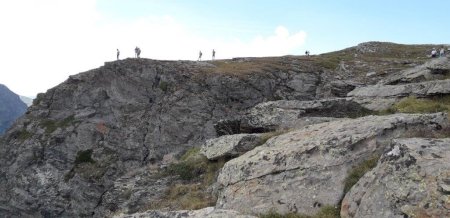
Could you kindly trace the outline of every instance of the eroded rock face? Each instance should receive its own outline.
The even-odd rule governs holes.
[[[263,132],[274,131],[278,129],[298,128],[306,125],[336,120],[332,118],[355,117],[362,116],[370,111],[361,106],[350,98],[335,98],[333,99],[326,99],[310,101],[306,101],[286,100],[266,102],[257,105],[251,109],[240,119],[240,128],[242,132]]]
[[[216,66],[206,62],[174,61],[158,61],[143,59],[129,59],[108,63],[104,66],[87,72],[72,76],[68,80],[44,94],[38,95],[34,104],[0,142],[0,216],[41,216],[78,217],[87,216],[102,217],[114,214],[116,210],[137,211],[144,201],[151,201],[154,195],[143,189],[150,182],[158,183],[138,169],[153,165],[159,166],[164,156],[181,152],[192,146],[200,146],[205,140],[217,136],[213,126],[220,119],[239,116],[248,109],[261,102],[278,97],[285,99],[315,99],[319,91],[321,73],[301,68],[294,58],[279,58],[284,66],[292,66],[282,70],[254,72],[236,76],[215,72]],[[127,191],[117,187],[122,181],[130,181],[132,189],[140,192],[127,198],[114,195],[122,193],[128,197]],[[129,171],[138,171],[133,176],[146,179],[129,179]],[[155,190],[163,190],[164,182],[159,181],[162,185],[155,187]]]
[[[404,97],[412,95],[420,97],[424,97],[436,95],[441,94],[450,94],[450,80],[439,80],[435,81],[429,81],[418,83],[414,83],[398,85],[378,85],[362,87],[356,88],[347,95],[350,97],[372,97],[395,98]]]
[[[412,83],[397,85],[376,85],[356,88],[348,94],[349,97],[353,97],[354,101],[361,105],[363,107],[369,110],[376,111],[380,111],[385,110],[390,108],[403,97],[413,96],[426,98],[432,97],[438,95],[450,95],[450,79],[445,80],[436,80],[417,83]]]
[[[206,156],[210,160],[216,160],[220,158],[236,157],[252,149],[261,144],[262,144],[263,140],[261,134],[236,134],[234,135],[228,135],[222,136],[218,138],[208,140],[203,144],[200,152]]]
[[[191,211],[186,210],[180,211],[167,211],[169,212],[161,211],[149,211],[142,213],[138,213],[130,215],[120,215],[115,218],[207,218],[258,218],[255,216],[247,215],[243,215],[238,212],[230,210],[214,209],[213,207],[210,207],[199,210],[195,210]]]
[[[383,155],[376,167],[361,178],[346,195],[342,203],[341,217],[350,217],[367,218],[378,217],[390,217],[394,218],[413,217],[450,217],[450,139],[428,139],[412,138],[410,139],[404,139],[394,140],[392,144],[392,150]]]
[[[444,57],[442,58],[436,58],[429,61],[424,64],[398,72],[399,73],[394,73],[390,75],[386,78],[380,81],[379,84],[388,85],[402,84],[409,83],[414,83],[426,81],[431,80],[438,80],[443,79],[450,74],[450,60]]]
[[[413,129],[422,129],[429,132],[439,128],[448,122],[446,114],[439,113],[426,115],[412,114],[398,114],[387,116],[370,116],[357,119],[346,119],[332,122],[313,125],[278,136],[271,139],[263,145],[256,148],[239,157],[227,162],[219,174],[218,183],[222,186],[216,207],[224,209],[231,209],[247,213],[263,213],[272,208],[281,213],[294,212],[313,214],[323,205],[337,205],[343,196],[343,182],[351,168],[366,159],[382,151],[388,146],[391,139],[398,137]]]

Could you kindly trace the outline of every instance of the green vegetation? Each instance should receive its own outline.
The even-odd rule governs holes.
[[[334,70],[338,67],[342,60],[343,61],[349,61],[353,59],[352,53],[350,52],[333,52],[322,55],[313,57],[312,58],[318,66],[322,67],[327,69]]]
[[[282,214],[277,213],[273,211],[268,212],[270,213],[265,214],[261,214],[260,213],[259,218],[339,218],[340,216],[340,207],[328,206],[321,207],[318,213],[312,216],[294,213]]]
[[[162,91],[167,92],[169,88],[170,84],[168,83],[170,82],[162,81],[159,83],[159,87]]]
[[[437,97],[430,99],[419,99],[415,97],[411,96],[401,100],[400,102],[394,105],[393,109],[398,112],[405,113],[430,113],[439,112],[450,111],[450,96],[441,97]]]
[[[74,116],[75,115],[72,115],[60,121],[56,121],[48,119],[42,120],[40,126],[44,128],[45,128],[45,132],[46,134],[50,134],[54,132],[56,129],[60,128],[64,128],[76,123]]]
[[[33,134],[24,129],[21,130],[15,133],[15,138],[19,139],[21,141],[25,141],[27,139],[31,138]]]
[[[345,180],[344,181],[344,194],[348,192],[359,180],[363,175],[375,167],[378,161],[379,157],[380,156],[375,156],[368,159],[356,166],[351,170],[350,170],[349,174]]]
[[[57,124],[56,122],[52,120],[46,119],[41,122],[41,127],[45,128],[45,133],[48,134],[52,133],[53,132],[57,129]]]
[[[204,185],[210,185],[213,181],[215,177],[216,172],[225,164],[225,160],[213,161],[209,161],[205,156],[200,154],[200,148],[191,148],[180,158],[180,162],[171,164],[166,170],[165,175],[177,175],[183,180],[187,181],[191,181],[195,180],[199,178],[203,178]]]
[[[71,125],[75,122],[75,118],[74,115],[72,115],[64,119],[60,122],[59,121],[59,126],[63,127],[67,127]]]
[[[75,161],[75,165],[78,165],[82,163],[95,163],[91,156],[93,151],[92,149],[87,149],[89,150],[79,151],[78,150],[77,155]]]
[[[216,198],[207,193],[204,188],[203,184],[197,184],[177,184],[172,186],[167,190],[165,199],[166,203],[172,204],[172,205],[183,209],[192,210],[199,209],[214,205],[216,201]]]
[[[182,184],[175,184],[169,187],[166,192],[164,197],[160,200],[156,202],[152,202],[144,208],[145,210],[163,208],[169,208],[174,210],[183,209],[198,209],[214,205],[216,201],[216,197],[212,196],[210,192],[206,190],[215,180],[219,169],[221,169],[225,162],[225,160],[214,161],[210,161],[204,156],[199,153],[200,149],[198,148],[193,148],[188,150],[187,150],[178,163],[171,164],[160,176],[178,176],[182,180]]]

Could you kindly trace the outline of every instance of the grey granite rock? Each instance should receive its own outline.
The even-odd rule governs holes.
[[[412,95],[416,96],[421,97],[431,96],[439,94],[450,94],[450,79],[445,80],[427,81],[426,82],[414,83],[398,85],[376,85],[356,88],[348,94],[348,97],[356,97],[354,98],[363,97],[371,97],[394,98],[403,97]]]
[[[428,139],[412,138],[410,139],[404,139],[394,140],[392,144],[392,150],[383,155],[375,168],[360,179],[346,195],[342,203],[341,215],[343,218],[352,217],[365,218],[388,217],[396,218],[411,217],[450,217],[450,193],[448,189],[450,185],[450,139]]]
[[[435,58],[437,59],[432,59],[421,65],[411,68],[406,69],[399,72],[395,73],[389,75],[378,83],[384,85],[392,85],[410,83],[414,83],[427,81],[432,80],[438,80],[446,78],[450,73],[450,58]]]
[[[124,215],[114,216],[117,218],[257,218],[256,216],[244,215],[238,212],[230,210],[215,209],[212,207],[202,209],[198,210],[194,210],[188,211],[190,210],[174,211],[147,211],[143,213],[139,213],[128,215]]]
[[[274,131],[280,129],[298,128],[308,124],[327,122],[335,118],[352,117],[356,117],[364,115],[371,112],[361,106],[351,98],[336,98],[332,99],[324,99],[311,101],[285,100],[260,103],[248,111],[240,120],[240,130],[243,132],[261,132]]]
[[[127,59],[108,63],[97,69],[71,76],[63,83],[38,96],[27,112],[0,141],[0,216],[67,217],[78,217],[83,216],[104,217],[118,210],[135,211],[159,195],[150,192],[164,193],[164,181],[146,190],[145,186],[159,182],[143,171],[150,165],[163,168],[163,158],[170,153],[176,155],[190,147],[199,146],[209,139],[217,136],[213,125],[222,119],[240,116],[248,109],[259,103],[276,97],[286,99],[317,99],[319,87],[327,81],[320,78],[323,74],[310,67],[299,68],[296,58],[282,57],[275,59],[284,70],[277,70],[276,66],[266,70],[243,72],[244,76],[222,73],[216,64],[190,61],[159,61],[144,59]],[[123,190],[117,185],[130,185],[132,191]],[[127,173],[131,171],[138,171],[131,179]],[[131,198],[121,198],[122,194]]]
[[[273,138],[264,144],[226,163],[219,175],[218,179],[221,189],[216,208],[231,209],[247,213],[263,213],[268,211],[272,208],[281,213],[294,212],[313,214],[325,205],[337,205],[343,196],[343,182],[349,170],[366,159],[384,150],[389,144],[390,140],[413,130],[421,129],[425,131],[431,131],[442,128],[448,122],[446,114],[439,113],[426,115],[416,114],[398,114],[387,116],[371,116],[355,119],[347,119],[308,126]]]
[[[212,160],[216,160],[220,158],[236,157],[250,150],[263,143],[263,140],[261,134],[237,134],[233,135],[228,135],[222,136],[218,138],[212,139],[207,140],[202,146],[200,152],[205,155],[208,159]]]

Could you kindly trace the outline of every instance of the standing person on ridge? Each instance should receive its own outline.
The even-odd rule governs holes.
[[[215,60],[215,53],[216,53],[214,49],[212,51],[212,60]]]
[[[433,48],[431,52],[431,57],[433,58],[437,57],[437,52],[435,48]]]
[[[440,57],[444,57],[445,56],[445,52],[444,47],[443,45],[440,50]]]
[[[199,54],[198,62],[199,61],[201,61],[202,53],[200,49]]]
[[[135,57],[138,58],[139,58],[140,50],[136,45],[135,52]]]
[[[119,49],[117,49],[117,60],[119,60],[119,57],[120,53]]]

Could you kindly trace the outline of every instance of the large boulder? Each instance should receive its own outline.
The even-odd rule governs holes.
[[[382,156],[375,168],[361,178],[345,197],[342,203],[341,216],[345,218],[349,217],[366,218],[388,217],[392,218],[415,217],[450,217],[450,139],[428,139],[413,138],[409,139],[404,139],[394,140],[392,144],[392,150]]]
[[[392,98],[396,98],[408,96],[412,95],[420,97],[424,97],[436,95],[441,94],[450,94],[450,79],[445,80],[429,81],[418,83],[414,83],[398,85],[376,85],[356,88],[348,94],[348,97],[356,97],[354,98],[363,97],[373,97]]]
[[[369,110],[378,111],[386,110],[390,108],[400,99],[404,97],[413,96],[420,97],[424,98],[431,97],[438,95],[450,95],[450,79],[445,80],[439,80],[429,81],[417,83],[412,83],[397,85],[375,85],[355,88],[354,90],[348,93],[348,97],[353,97],[354,101],[359,103],[363,107]]]
[[[357,119],[346,119],[332,122],[313,125],[272,138],[264,144],[226,163],[218,177],[218,182],[221,187],[216,208],[231,209],[247,213],[263,213],[273,209],[281,213],[294,212],[313,214],[318,211],[321,206],[328,205],[338,205],[343,196],[344,181],[350,169],[376,154],[382,152],[389,144],[390,140],[417,129],[428,131],[439,129],[448,122],[446,114],[439,113],[435,114],[398,114],[387,116],[369,116]]]
[[[429,61],[424,64],[411,68],[406,69],[399,72],[388,75],[385,79],[381,80],[378,84],[389,85],[394,85],[399,84],[421,82],[431,80],[437,80],[447,78],[450,72],[450,60],[447,58],[437,58]]]
[[[361,106],[351,98],[334,98],[332,99],[326,99],[309,101],[289,100],[283,100],[260,103],[248,111],[240,120],[240,130],[243,132],[261,132],[274,131],[280,129],[298,128],[307,125],[335,120],[334,118],[353,117],[357,117],[369,113],[369,111]]]
[[[208,159],[212,160],[216,160],[221,158],[234,157],[238,156],[246,152],[263,143],[263,138],[261,134],[237,134],[233,135],[228,135],[222,136],[218,138],[208,140],[203,144],[200,152],[205,155]]]

